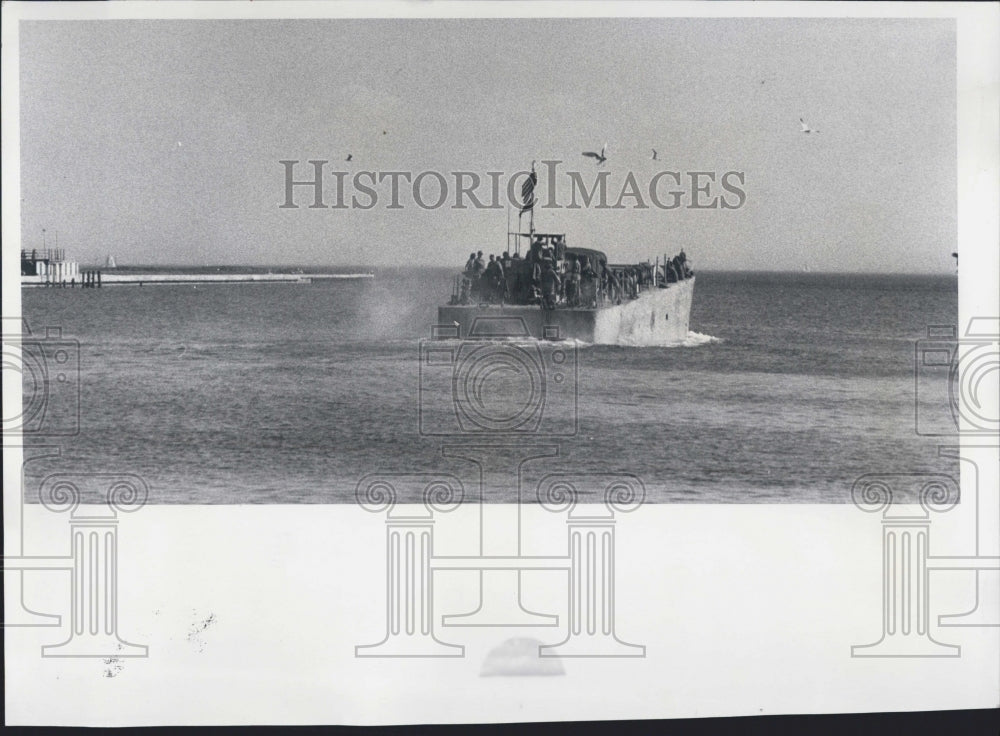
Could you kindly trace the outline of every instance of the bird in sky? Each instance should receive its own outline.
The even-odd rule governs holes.
[[[351,155],[353,154],[348,154],[345,160],[345,161],[349,162],[352,161],[353,156]]]
[[[804,119],[800,117],[801,132],[808,134],[811,133],[819,133],[820,131],[816,129],[812,129],[804,120]]]
[[[651,149],[652,151],[652,160],[658,160],[658,155],[656,149]]]
[[[607,144],[606,142],[602,148],[600,153],[596,153],[591,151],[581,153],[583,156],[588,157],[594,158],[597,162],[598,165],[602,165],[606,161],[606,157],[605,153]]]

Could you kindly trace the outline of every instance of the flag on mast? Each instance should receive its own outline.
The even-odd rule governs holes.
[[[521,200],[520,213],[533,209],[536,199],[534,193],[535,186],[537,182],[537,177],[533,161],[531,173],[522,185],[521,194]]]

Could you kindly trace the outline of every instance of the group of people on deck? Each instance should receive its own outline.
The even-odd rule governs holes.
[[[479,302],[484,303],[504,303],[510,300],[511,288],[508,278],[515,270],[515,261],[521,262],[520,255],[516,253],[512,258],[506,250],[499,259],[490,253],[487,263],[483,258],[483,251],[470,253],[463,275],[461,295],[461,303]]]
[[[485,261],[482,250],[470,254],[461,278],[461,284],[453,295],[453,303],[464,304],[480,303],[497,304],[538,304],[544,309],[567,308],[596,308],[609,300],[613,304],[621,304],[624,299],[637,299],[642,289],[678,281],[693,275],[683,251],[663,265],[655,267],[651,264],[609,267],[604,258],[597,255],[567,252],[561,237],[547,245],[541,238],[533,240],[530,250],[523,259],[518,252],[511,256],[506,250],[499,258],[491,253]]]

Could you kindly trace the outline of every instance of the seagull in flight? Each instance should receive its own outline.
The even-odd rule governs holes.
[[[658,160],[658,155],[656,149],[651,149],[652,151],[652,160]]]
[[[598,165],[602,165],[606,160],[605,152],[606,150],[607,144],[606,142],[602,148],[600,153],[591,152],[591,151],[581,153],[583,156],[588,157],[594,158],[597,162]]]
[[[819,133],[820,131],[816,129],[812,129],[804,120],[804,119],[800,117],[801,132],[808,134],[811,133]]]
[[[351,155],[353,154],[348,154],[345,160],[345,161],[349,162],[352,161],[353,156]]]

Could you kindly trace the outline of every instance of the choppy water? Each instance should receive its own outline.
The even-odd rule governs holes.
[[[441,439],[418,433],[419,340],[430,335],[436,306],[449,293],[449,271],[379,271],[377,279],[296,284],[180,285],[94,289],[25,289],[22,309],[34,332],[52,324],[80,343],[81,433],[62,442],[62,458],[28,464],[26,499],[34,500],[40,478],[52,472],[133,472],[146,478],[153,503],[323,503],[352,501],[356,480],[370,472],[449,472],[472,482],[474,465],[441,454]],[[937,457],[937,441],[914,433],[914,346],[930,325],[956,323],[957,289],[955,277],[702,273],[698,274],[689,339],[682,348],[563,346],[577,361],[578,434],[558,439],[560,455],[525,465],[526,485],[548,472],[629,472],[640,476],[654,502],[847,502],[853,479],[867,472],[957,472],[957,466]],[[546,418],[557,422],[573,413],[564,400]],[[928,386],[947,396],[944,380]],[[943,404],[935,394],[924,409]]]

